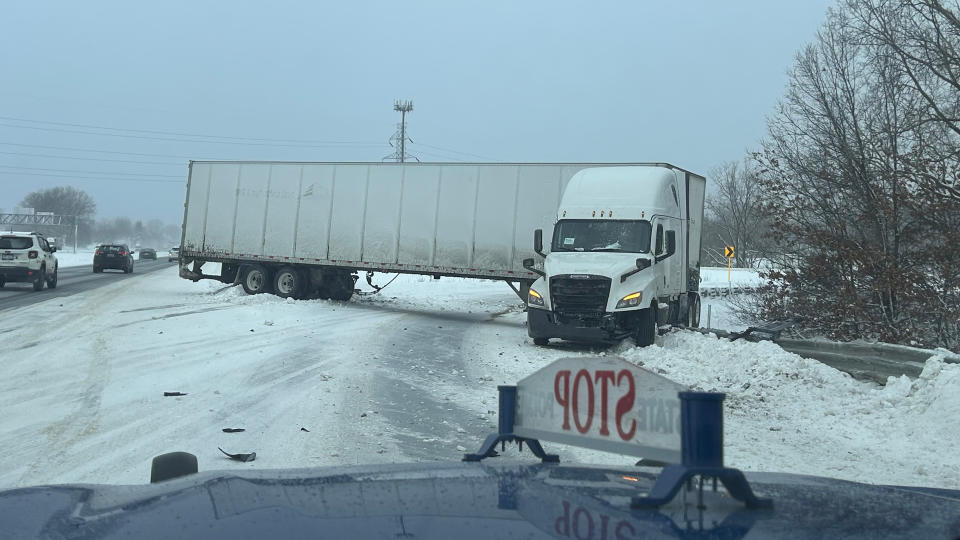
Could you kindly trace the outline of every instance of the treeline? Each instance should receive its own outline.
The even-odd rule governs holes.
[[[21,201],[20,206],[40,212],[51,212],[63,216],[77,216],[77,240],[80,245],[88,245],[114,242],[163,249],[179,244],[180,230],[179,225],[171,225],[155,219],[145,222],[125,217],[106,219],[95,219],[97,205],[91,196],[84,191],[70,186],[62,186],[35,191],[29,194]],[[70,226],[60,230],[43,231],[46,235],[60,235],[69,246],[73,243],[73,231]]]
[[[90,228],[88,244],[113,243],[124,243],[163,250],[175,245],[179,245],[180,237],[180,226],[166,224],[160,220],[150,220],[146,222],[132,220],[126,216],[105,220],[97,220],[92,223]]]
[[[742,164],[723,166],[719,195],[711,199],[711,215],[730,238],[746,255],[764,260],[769,285],[752,314],[761,319],[794,319],[804,332],[840,339],[862,338],[960,350],[960,7],[935,0],[845,0],[829,13],[814,42],[797,54],[784,95],[768,121],[768,132],[760,149],[747,155]],[[734,179],[726,193],[724,179]]]

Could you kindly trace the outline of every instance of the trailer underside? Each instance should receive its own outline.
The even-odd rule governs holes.
[[[306,262],[295,262],[289,258],[258,257],[254,256],[246,259],[198,256],[181,252],[179,268],[179,277],[193,281],[209,279],[231,284],[240,284],[248,294],[270,293],[295,299],[324,298],[347,300],[353,295],[360,273],[365,273],[368,284],[377,292],[381,288],[370,281],[374,273],[426,275],[436,278],[452,277],[505,281],[521,300],[526,301],[529,288],[537,276],[530,272],[501,271],[416,265],[321,260]],[[203,267],[209,263],[216,263],[220,265],[218,274],[205,272]]]

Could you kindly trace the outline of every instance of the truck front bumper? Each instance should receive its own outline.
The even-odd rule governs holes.
[[[611,313],[604,314],[597,320],[586,321],[572,317],[565,317],[551,311],[533,308],[528,308],[527,312],[528,326],[528,335],[532,338],[557,338],[572,341],[597,342],[607,342],[619,340],[627,336],[630,333],[619,324],[616,316]]]

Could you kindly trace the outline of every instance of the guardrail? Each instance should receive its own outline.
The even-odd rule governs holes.
[[[758,286],[732,286],[700,287],[699,291],[700,297],[726,297],[731,295],[746,294],[751,294],[759,291],[762,287]]]
[[[960,355],[944,349],[933,350],[886,343],[854,342],[837,342],[819,339],[807,340],[779,337],[772,340],[785,350],[807,358],[817,360],[837,369],[848,373],[855,378],[885,384],[890,376],[898,377],[904,375],[915,378],[919,376],[927,359],[936,355],[943,355],[946,362],[953,363],[960,363]],[[702,332],[715,334],[719,337],[729,337],[734,333],[715,329],[701,329]]]

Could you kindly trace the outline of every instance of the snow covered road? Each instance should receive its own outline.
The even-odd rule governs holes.
[[[31,283],[7,283],[0,291],[0,311],[25,306],[54,298],[63,298],[80,292],[87,291],[121,280],[130,279],[137,279],[140,275],[172,267],[176,263],[168,263],[165,259],[154,261],[150,260],[136,263],[134,274],[125,274],[121,271],[108,270],[102,273],[92,273],[92,262],[88,261],[85,265],[67,266],[61,266],[58,270],[58,284],[56,289],[50,289],[45,286],[43,290],[38,292],[33,290]]]
[[[770,343],[729,342],[684,331],[662,336],[659,345],[640,350],[626,343],[605,351],[569,344],[538,349],[526,336],[520,302],[504,283],[403,276],[380,295],[359,297],[349,302],[284,300],[270,295],[252,296],[214,282],[189,283],[169,268],[135,280],[124,280],[69,297],[5,311],[0,319],[0,382],[0,488],[51,483],[146,483],[152,456],[178,449],[196,454],[202,470],[245,468],[265,469],[332,465],[459,459],[465,450],[474,451],[496,424],[497,384],[511,384],[558,357],[613,353],[695,388],[727,392],[727,463],[744,469],[795,472],[875,482],[960,488],[960,458],[952,450],[960,445],[960,366],[930,360],[922,378],[895,380],[883,387],[859,381],[819,363],[789,354]],[[546,444],[565,460],[632,465],[633,459]],[[224,459],[217,446],[231,453],[257,451],[257,461],[242,464]],[[186,392],[183,397],[163,397],[165,391]],[[222,433],[228,427],[246,429],[241,433]]]

